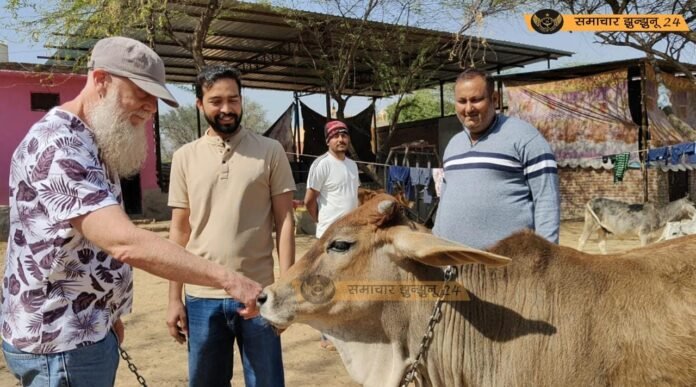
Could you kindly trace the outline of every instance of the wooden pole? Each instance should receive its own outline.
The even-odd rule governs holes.
[[[647,114],[646,95],[647,84],[646,79],[647,73],[646,68],[647,62],[643,60],[640,67],[641,71],[641,129],[641,133],[639,134],[642,141],[642,148],[639,154],[642,168],[644,185],[643,190],[644,198],[644,202],[648,202],[649,198],[649,185],[648,162],[647,152],[649,151],[649,127]]]
[[[197,132],[198,138],[201,138],[202,134],[201,129],[201,122],[200,111],[196,106],[197,129]]]
[[[444,95],[444,81],[440,81],[440,110],[441,116],[439,117],[444,117],[445,115]]]

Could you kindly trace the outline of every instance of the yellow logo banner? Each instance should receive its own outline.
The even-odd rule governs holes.
[[[550,31],[545,33],[552,33],[558,31],[579,31],[602,32],[686,32],[690,31],[689,27],[682,15],[666,14],[642,15],[589,14],[583,15],[562,15],[562,21],[557,19],[545,18],[536,14],[525,14],[525,20],[529,30],[544,33],[538,30],[545,25],[555,25],[557,29],[549,29]]]

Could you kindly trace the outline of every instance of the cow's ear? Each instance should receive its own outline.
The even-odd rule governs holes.
[[[399,205],[394,197],[386,194],[377,194],[370,199],[362,209],[361,218],[366,219],[368,223],[379,227],[396,217],[399,210]]]
[[[441,266],[480,263],[490,266],[502,266],[512,262],[509,258],[480,250],[440,238],[428,233],[422,232],[415,232],[407,227],[403,226],[398,226],[391,229],[392,235],[392,243],[399,257],[400,256],[410,258],[431,266]]]

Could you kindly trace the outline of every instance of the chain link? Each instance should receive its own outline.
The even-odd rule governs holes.
[[[400,387],[408,387],[418,374],[418,368],[423,362],[423,357],[432,342],[434,329],[436,325],[440,320],[442,316],[441,307],[445,297],[447,294],[446,284],[454,279],[457,274],[457,269],[453,266],[448,266],[444,271],[444,281],[442,290],[438,299],[436,302],[425,332],[420,344],[419,351],[414,361],[408,367],[400,384]]]
[[[135,365],[131,360],[131,358],[129,354],[120,346],[119,347],[119,351],[122,358],[127,362],[129,370],[135,375],[137,380],[140,385],[140,386],[147,387],[147,383],[143,376],[139,374],[139,373],[136,366]]]

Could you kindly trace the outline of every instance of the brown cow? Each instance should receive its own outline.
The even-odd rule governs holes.
[[[472,263],[500,265],[511,259],[510,265],[499,269],[479,264],[460,266],[457,280],[467,289],[470,301],[446,301],[418,377],[421,386],[696,386],[696,237],[685,237],[610,256],[594,256],[549,243],[530,232],[520,232],[500,242],[486,253],[435,237],[407,220],[398,210],[394,198],[381,194],[331,226],[320,240],[278,282],[266,288],[259,299],[262,315],[275,326],[284,327],[296,322],[305,323],[331,336],[352,379],[366,386],[398,386],[407,367],[416,356],[433,308],[434,301],[372,301],[356,296],[351,301],[334,290],[337,285],[354,282],[390,283],[413,280],[431,281],[442,280],[442,270],[433,266]]]

